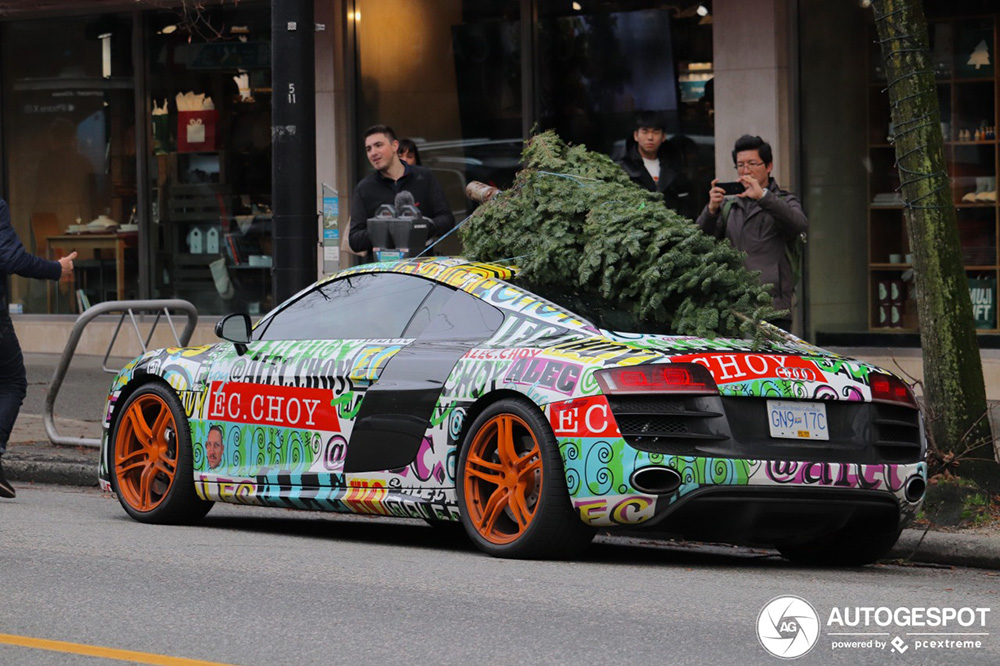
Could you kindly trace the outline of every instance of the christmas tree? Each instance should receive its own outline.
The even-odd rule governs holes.
[[[704,234],[689,220],[666,208],[660,195],[636,186],[607,155],[588,151],[584,146],[568,146],[552,130],[534,136],[527,144],[522,157],[523,169],[517,174],[514,185],[478,208],[461,230],[467,257],[484,261],[511,261],[521,268],[519,279],[528,284],[542,284],[566,294],[570,301],[591,306],[586,312],[600,326],[619,330],[648,331],[705,336],[746,334],[758,338],[762,335],[755,322],[776,316],[768,289],[759,284],[758,275],[744,269],[743,255],[729,244]],[[594,303],[613,303],[616,317],[621,310],[631,314],[630,321],[606,319],[594,315]]]

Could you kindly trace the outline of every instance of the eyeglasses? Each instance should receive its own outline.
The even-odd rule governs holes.
[[[735,169],[738,171],[746,169],[755,169],[760,167],[765,164],[762,162],[759,161],[755,162],[743,162],[735,164]]]

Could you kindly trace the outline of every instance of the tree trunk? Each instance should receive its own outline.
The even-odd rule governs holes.
[[[986,464],[971,465],[964,463],[958,473],[971,473],[983,481],[1000,476],[995,465],[989,421],[985,417],[987,407],[983,374],[966,274],[963,265],[952,193],[945,165],[936,83],[929,57],[927,25],[920,0],[873,0],[872,5],[888,83],[891,116],[895,132],[895,149],[903,197],[906,203],[905,217],[913,260],[924,369],[924,388],[932,443],[941,451],[959,454],[978,446],[969,457],[991,460]]]

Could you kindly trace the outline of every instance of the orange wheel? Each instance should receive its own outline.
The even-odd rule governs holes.
[[[469,449],[463,471],[465,496],[470,518],[478,533],[489,542],[496,544],[510,544],[523,534],[534,518],[542,485],[542,464],[538,441],[528,425],[520,418],[512,414],[500,414],[491,418],[476,432]]]
[[[117,430],[114,451],[114,468],[119,491],[130,506],[139,511],[149,511],[160,505],[175,480],[177,468],[177,426],[168,406],[158,395],[146,394],[131,402],[122,416],[122,422]]]
[[[571,505],[557,443],[545,418],[535,405],[519,399],[505,398],[490,405],[476,418],[468,430],[459,460],[458,493],[462,521],[468,534],[479,548],[494,556],[518,558],[552,557],[570,555],[583,548],[592,539],[594,531],[583,523]]]
[[[193,484],[190,438],[185,417],[178,400],[171,390],[161,385],[151,384],[140,389],[126,402],[115,426],[112,452],[113,484],[122,505],[131,516],[145,522],[187,522],[202,517],[212,505],[197,498]]]

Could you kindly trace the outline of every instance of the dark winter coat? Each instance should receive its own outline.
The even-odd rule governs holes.
[[[658,152],[660,167],[660,178],[655,182],[646,169],[638,149],[638,145],[633,137],[628,137],[624,156],[617,161],[632,181],[650,192],[661,192],[667,207],[692,220],[697,213],[697,204],[688,178],[684,173],[679,158],[675,156],[676,151],[671,143],[664,141]]]
[[[722,206],[717,214],[710,213],[707,205],[697,219],[697,224],[703,231],[718,238],[728,238],[735,248],[746,253],[745,265],[747,269],[760,272],[761,284],[776,285],[772,292],[775,308],[790,310],[795,286],[792,269],[785,247],[807,230],[808,222],[797,196],[779,188],[775,180],[771,178],[765,195],[758,201],[748,198],[735,198],[724,222],[722,218]]]
[[[359,182],[352,197],[349,242],[350,247],[354,252],[369,253],[373,246],[367,230],[367,220],[373,217],[378,208],[384,204],[394,205],[396,195],[403,190],[413,194],[414,201],[422,216],[430,221],[433,227],[429,236],[440,236],[452,229],[455,223],[454,217],[449,207],[442,188],[429,169],[420,166],[406,165],[404,175],[397,181],[390,180],[377,171],[370,174]]]

